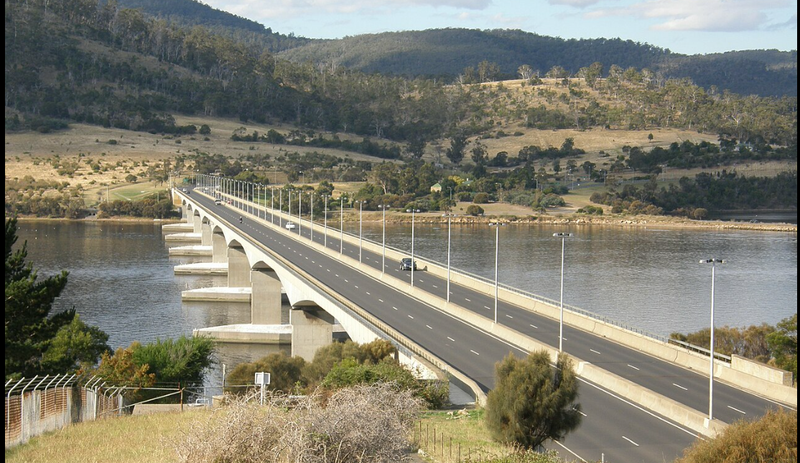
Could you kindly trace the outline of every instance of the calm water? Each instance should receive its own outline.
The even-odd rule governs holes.
[[[513,225],[500,229],[500,282],[554,299],[559,299],[561,241],[552,236],[554,232],[570,232],[576,235],[566,242],[565,302],[657,334],[694,331],[709,326],[711,267],[697,263],[700,259],[721,258],[728,262],[717,268],[715,311],[716,325],[745,326],[764,322],[773,324],[797,312],[797,234],[763,232],[676,230],[645,228]],[[191,258],[170,258],[159,225],[82,222],[19,222],[19,241],[28,240],[29,258],[43,278],[66,268],[70,273],[68,286],[55,304],[56,311],[75,307],[84,321],[107,332],[111,348],[125,347],[135,340],[145,343],[158,339],[191,334],[193,328],[249,322],[249,305],[238,303],[182,303],[181,290],[226,285],[225,277],[174,276],[173,266],[196,261]],[[494,279],[495,230],[483,225],[453,226],[451,266]],[[415,253],[446,263],[447,225],[416,224]],[[225,345],[220,349],[219,360],[230,368],[236,363],[253,360],[279,349],[275,346]],[[393,247],[410,251],[411,225],[387,226],[387,242]],[[364,237],[381,242],[381,223],[364,223]],[[219,366],[210,375],[210,385],[219,385]],[[346,230],[358,234],[358,224],[345,224]]]

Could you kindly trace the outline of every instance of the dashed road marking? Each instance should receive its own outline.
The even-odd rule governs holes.
[[[746,415],[746,412],[743,411],[738,409],[731,406],[726,406],[729,408],[735,411],[744,415]]]
[[[639,371],[641,369],[629,364],[627,364],[627,366],[635,370]]]
[[[636,446],[639,447],[639,444],[630,439],[625,436],[622,436],[623,438],[631,443]]]
[[[683,390],[688,390],[688,388],[682,386],[676,383],[673,383],[673,386],[675,386]]]

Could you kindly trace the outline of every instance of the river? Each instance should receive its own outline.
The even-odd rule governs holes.
[[[556,232],[574,233],[565,245],[564,302],[658,335],[695,331],[709,326],[711,267],[697,263],[702,259],[719,258],[727,260],[716,269],[715,325],[745,326],[764,323],[773,324],[797,312],[797,234],[791,233],[599,226],[560,226],[530,224],[504,226],[499,231],[499,282],[556,300],[560,297],[561,240],[552,236]],[[191,334],[193,328],[249,322],[249,305],[238,303],[182,303],[181,290],[226,285],[225,277],[174,276],[173,266],[199,259],[169,257],[159,224],[120,222],[23,221],[19,223],[19,238],[28,242],[29,260],[44,278],[63,269],[70,271],[69,284],[55,303],[55,312],[75,307],[84,321],[108,333],[111,348],[125,347],[134,341],[146,342]],[[494,280],[495,230],[485,225],[452,226],[451,266]],[[443,263],[447,261],[447,224],[417,224],[415,230],[415,253]],[[219,349],[218,360],[229,368],[242,361],[250,361],[278,350],[289,352],[289,347],[225,344]],[[387,224],[387,242],[392,247],[410,251],[411,231],[410,224]],[[380,243],[383,237],[381,223],[363,223],[363,237]],[[358,236],[358,223],[345,223],[345,230]],[[218,365],[208,376],[221,379]],[[218,385],[222,380],[210,380],[209,386]]]

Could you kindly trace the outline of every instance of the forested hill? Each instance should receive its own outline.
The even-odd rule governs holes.
[[[137,9],[148,15],[187,27],[196,26],[202,26],[215,33],[233,38],[239,41],[263,46],[271,52],[276,52],[313,42],[313,40],[296,36],[292,33],[284,34],[273,31],[271,27],[267,27],[257,22],[223,11],[214,8],[201,2],[193,0],[116,0],[116,4],[121,8]]]
[[[651,45],[618,39],[597,39],[567,40],[515,30],[434,29],[422,31],[398,32],[353,36],[338,40],[318,41],[283,51],[279,56],[297,62],[321,62],[369,72],[410,76],[457,76],[485,61],[496,65],[501,78],[515,76],[520,66],[527,65],[543,76],[555,67],[560,67],[574,75],[582,68],[598,62],[609,68],[612,64],[621,67],[646,68],[672,78],[688,77],[697,84],[708,89],[712,86],[741,94],[755,94],[763,96],[797,96],[797,51],[755,50],[708,55],[681,55]]]

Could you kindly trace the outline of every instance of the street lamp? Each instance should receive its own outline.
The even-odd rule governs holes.
[[[327,223],[328,203],[329,195],[323,195],[324,203],[324,246],[327,250]]]
[[[712,258],[711,259],[701,260],[698,262],[702,264],[708,263],[712,264],[711,303],[710,339],[710,364],[709,387],[709,410],[708,417],[709,423],[713,418],[713,393],[714,371],[714,313],[715,291],[715,270],[716,264],[726,263],[725,261],[720,259]]]
[[[312,244],[314,240],[313,237],[314,228],[313,230],[314,218],[313,216],[314,212],[314,193],[310,191],[309,195],[310,199],[310,210],[311,208],[310,217],[310,237]]]
[[[274,187],[271,187],[271,206],[270,211],[271,223],[275,224],[274,223]]]
[[[564,273],[565,251],[565,243],[566,239],[575,236],[571,233],[554,233],[553,236],[562,239],[562,247],[561,270],[560,297],[560,305],[559,328],[559,352],[563,352],[563,310],[564,288]]]
[[[411,255],[411,286],[414,287],[414,270],[416,265],[414,253],[414,244],[415,222],[415,213],[420,212],[420,209],[410,209],[405,212],[412,212],[412,232]]]
[[[382,209],[383,213],[382,224],[382,246],[383,252],[381,273],[384,274],[385,269],[386,247],[386,210],[389,206],[385,204],[380,204],[382,205],[378,205],[378,208]]]
[[[299,205],[298,210],[298,225],[297,227],[298,231],[298,235],[302,235],[301,231],[302,229],[302,190],[298,190],[298,201]]]
[[[363,206],[364,200],[358,200],[359,206],[359,263],[363,262],[362,261],[362,243],[363,245],[362,236],[362,228],[363,220],[362,222],[363,214]]]
[[[500,227],[506,225],[498,222],[489,223],[489,226],[495,227],[496,235],[495,263],[495,283],[494,306],[494,323],[497,324],[498,312],[499,288],[499,281],[498,277],[499,271],[499,231]]]
[[[343,203],[344,197],[340,195],[340,257],[343,253],[343,216],[344,210]]]
[[[451,241],[451,218],[457,216],[454,214],[447,213],[442,216],[446,216],[448,220],[448,230],[447,253],[447,280],[446,297],[446,301],[449,302],[450,300],[450,295],[451,267],[450,263]]]

